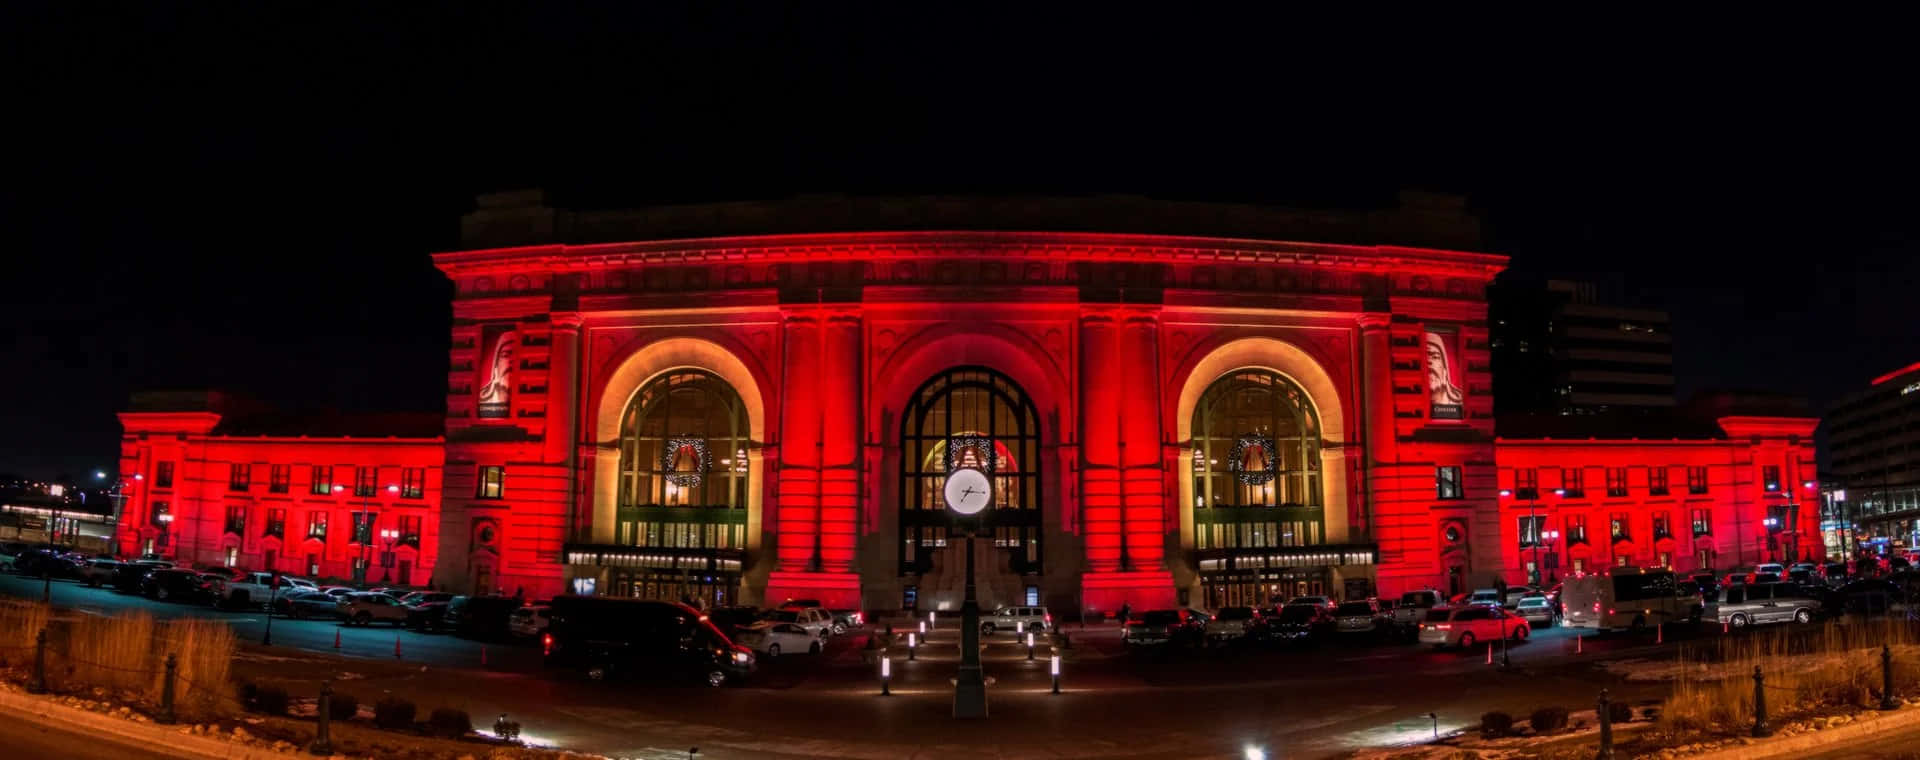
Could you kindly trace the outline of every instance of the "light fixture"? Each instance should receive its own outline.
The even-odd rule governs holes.
[[[1803,481],[1803,487],[1810,490],[1815,488],[1816,484],[1814,480]]]
[[[1562,496],[1563,498],[1566,494],[1566,490],[1563,488],[1556,488],[1553,493],[1557,496]]]
[[[1509,489],[1500,489],[1497,494],[1501,497],[1508,497],[1512,496],[1513,492]]]
[[[400,491],[400,487],[398,485],[390,484],[385,489],[390,493],[397,493]]]

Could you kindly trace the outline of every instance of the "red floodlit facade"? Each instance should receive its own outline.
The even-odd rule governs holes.
[[[811,598],[839,608],[957,608],[965,542],[943,510],[942,485],[954,467],[983,469],[994,497],[976,547],[982,602],[1090,610],[1266,602],[1273,595],[1324,593],[1348,596],[1523,581],[1533,554],[1517,518],[1532,506],[1554,526],[1582,513],[1591,532],[1615,511],[1632,513],[1632,540],[1556,546],[1560,569],[1619,556],[1689,568],[1697,546],[1723,567],[1775,545],[1749,535],[1780,499],[1757,489],[1762,467],[1778,461],[1794,496],[1812,476],[1809,419],[1726,419],[1724,436],[1672,442],[1495,439],[1484,291],[1505,257],[1443,250],[1124,234],[876,231],[465,250],[433,257],[456,289],[443,440],[246,441],[209,436],[213,419],[128,415],[127,472],[148,473],[159,460],[191,461],[202,483],[199,500],[174,499],[180,511],[263,506],[269,495],[229,496],[222,461],[295,462],[292,502],[350,512],[354,498],[308,497],[304,471],[313,461],[384,466],[426,466],[435,545],[412,566],[442,588],[700,598],[720,605]],[[1587,497],[1513,499],[1515,468],[1532,468],[1549,494],[1561,467],[1587,468]],[[157,530],[131,500],[121,547],[133,553]],[[1684,512],[1711,501],[1712,531],[1682,538]],[[1608,470],[1627,468],[1627,496],[1603,498]],[[224,547],[220,521],[202,516],[195,540]],[[1669,495],[1648,493],[1649,467],[1672,470]],[[1708,467],[1708,493],[1686,494],[1689,467]],[[1672,538],[1653,538],[1651,514],[1673,511]],[[344,560],[351,546],[330,535],[321,561]],[[1800,510],[1790,530],[1813,530],[1814,510]]]
[[[444,444],[441,438],[309,438],[301,436],[235,435],[222,430],[222,414],[212,411],[122,412],[123,435],[120,468],[126,501],[115,536],[115,548],[124,556],[156,555],[180,561],[326,578],[360,579],[373,584],[424,585],[434,574],[440,546],[439,506]]]

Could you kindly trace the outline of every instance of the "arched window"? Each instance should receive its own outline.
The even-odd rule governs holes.
[[[1313,545],[1325,542],[1319,421],[1305,392],[1287,377],[1265,370],[1243,370],[1220,378],[1204,393],[1193,413],[1193,491],[1198,547],[1227,548]],[[1206,514],[1207,510],[1235,510]]]
[[[747,413],[737,393],[722,379],[708,371],[678,370],[655,379],[638,391],[621,420],[617,540],[622,545],[681,548],[743,548],[745,511],[748,502],[750,445]],[[687,507],[715,510],[715,515],[686,511]]]
[[[1022,389],[1005,376],[985,368],[955,368],[933,378],[915,392],[902,418],[901,529],[901,572],[925,572],[931,567],[933,550],[947,545],[952,521],[944,502],[944,488],[949,467],[974,467],[990,471],[994,491],[990,508],[983,513],[982,538],[1009,552],[1016,573],[1038,573],[1042,565],[1038,414]]]

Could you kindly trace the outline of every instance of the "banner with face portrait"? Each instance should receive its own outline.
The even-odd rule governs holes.
[[[1465,371],[1464,358],[1460,350],[1461,341],[1458,331],[1444,328],[1428,328],[1424,335],[1424,352],[1426,359],[1426,384],[1430,402],[1430,418],[1438,420],[1464,420]]]
[[[477,414],[478,418],[501,419],[509,417],[514,359],[517,349],[517,332],[509,325],[492,325],[483,329],[479,358],[476,369],[478,373]]]

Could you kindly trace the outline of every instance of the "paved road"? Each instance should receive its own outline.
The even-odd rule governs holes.
[[[663,757],[699,745],[702,758],[970,756],[988,752],[1076,757],[1240,757],[1246,744],[1264,747],[1270,757],[1330,758],[1360,746],[1412,742],[1431,734],[1430,712],[1438,714],[1441,731],[1471,725],[1488,709],[1524,714],[1544,705],[1583,706],[1603,685],[1624,700],[1651,700],[1665,694],[1662,685],[1620,682],[1592,666],[1601,657],[1668,655],[1687,634],[1675,630],[1663,647],[1644,637],[1612,636],[1583,640],[1577,657],[1572,632],[1550,629],[1511,649],[1512,671],[1485,665],[1486,652],[1437,652],[1425,647],[1337,642],[1311,649],[1180,654],[1163,658],[1125,656],[1114,627],[1068,628],[1076,643],[1059,696],[1050,694],[1045,654],[1029,663],[1011,635],[994,636],[987,657],[993,713],[987,725],[949,718],[957,639],[949,623],[911,662],[895,657],[891,697],[879,697],[877,668],[863,661],[858,636],[839,637],[821,656],[787,656],[767,663],[747,687],[720,690],[648,683],[596,683],[542,670],[533,648],[471,642],[444,635],[344,627],[329,622],[274,619],[274,648],[249,645],[235,663],[239,678],[284,683],[293,694],[312,693],[322,677],[367,702],[387,691],[414,699],[423,712],[442,705],[466,709],[481,726],[503,711],[522,721],[527,736],[552,744],[624,757]],[[55,583],[55,603],[103,614],[125,608],[147,609],[160,616],[196,615],[228,620],[247,642],[264,633],[264,614],[164,604],[108,591]],[[39,598],[37,581],[0,577],[0,595]],[[336,632],[342,639],[339,657],[331,647]],[[478,667],[483,645],[489,657],[486,669]],[[391,657],[397,637],[404,657]]]
[[[10,758],[57,758],[61,760],[150,760],[169,757],[143,747],[119,744],[112,740],[89,734],[79,734],[50,729],[44,725],[0,719],[0,753]]]

